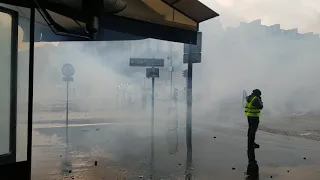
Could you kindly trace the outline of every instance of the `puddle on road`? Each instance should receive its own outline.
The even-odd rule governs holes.
[[[33,134],[34,137],[33,154],[32,180],[41,180],[46,179],[50,180],[65,179],[90,180],[101,179],[126,179],[126,175],[127,171],[120,168],[114,167],[108,167],[109,161],[102,149],[96,149],[92,148],[89,153],[82,152],[76,148],[74,150],[69,146],[70,151],[66,152],[66,144],[63,142],[65,138],[59,137],[55,134],[51,136],[46,136],[39,133],[35,131]]]

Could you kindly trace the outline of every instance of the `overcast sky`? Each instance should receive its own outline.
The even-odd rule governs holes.
[[[237,25],[241,21],[251,21],[257,19],[262,19],[262,23],[266,25],[277,24],[281,24],[282,29],[286,29],[299,28],[299,32],[313,32],[320,33],[320,0],[199,0],[211,8],[219,13],[222,22],[224,26],[233,26]]]

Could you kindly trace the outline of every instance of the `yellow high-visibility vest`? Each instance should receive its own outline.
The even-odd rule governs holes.
[[[254,101],[257,97],[255,97],[257,96],[253,97],[251,101],[249,103],[246,99],[245,114],[245,116],[256,117],[260,117],[261,111],[261,110],[252,105]]]

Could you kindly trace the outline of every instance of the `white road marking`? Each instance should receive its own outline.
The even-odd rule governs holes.
[[[305,133],[299,135],[305,136],[313,134],[309,132],[310,133]]]
[[[111,125],[116,125],[114,124],[120,125],[137,124],[143,124],[141,123],[94,123],[90,124],[69,124],[68,127],[81,127],[94,126]],[[33,126],[34,129],[51,128],[59,128],[67,126],[64,124],[41,124],[43,125],[38,124]]]

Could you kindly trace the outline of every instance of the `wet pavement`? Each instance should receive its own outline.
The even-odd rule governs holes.
[[[127,122],[124,120],[118,123],[80,124],[71,124],[69,128],[69,147],[65,142],[65,128],[63,124],[40,126],[35,126],[34,132],[33,157],[33,180],[52,179],[74,179],[85,180],[108,179],[113,180],[120,179],[147,179],[178,180],[183,179],[206,180],[226,180],[245,179],[245,172],[252,167],[252,162],[249,167],[246,148],[246,129],[230,126],[219,126],[213,123],[201,123],[194,120],[193,129],[193,140],[192,163],[186,161],[187,150],[185,142],[185,133],[184,120],[179,121],[180,126],[176,127],[156,118],[154,140],[154,157],[151,157],[151,141],[150,124],[147,119],[138,123]],[[307,179],[312,180],[318,179],[320,170],[319,142],[297,137],[292,137],[259,131],[257,135],[257,141],[261,147],[255,151],[260,179],[293,180]]]

